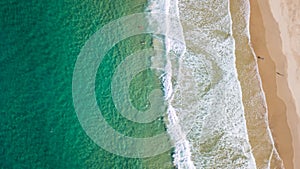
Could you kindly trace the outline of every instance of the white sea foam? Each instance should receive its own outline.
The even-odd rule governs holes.
[[[191,147],[192,158],[194,165],[198,168],[256,168],[255,161],[252,154],[247,132],[241,95],[241,88],[237,76],[237,71],[235,67],[234,42],[232,35],[231,18],[228,3],[228,1],[223,0],[212,1],[204,0],[202,1],[179,1],[180,17],[183,21],[184,29],[184,35],[187,46],[187,51],[183,57],[178,82],[179,86],[179,90],[173,92],[175,93],[173,106],[180,112],[178,116],[183,131],[186,135]]]
[[[175,144],[175,151],[173,156],[174,160],[173,163],[179,168],[195,168],[191,158],[190,144],[186,137],[185,133],[183,133],[180,125],[180,121],[177,115],[177,110],[172,106],[172,102],[174,98],[173,89],[172,78],[178,74],[173,70],[178,71],[179,65],[180,60],[178,60],[185,51],[185,44],[183,39],[179,42],[173,39],[168,37],[169,31],[179,30],[179,33],[183,34],[181,27],[173,27],[171,19],[179,19],[179,13],[177,5],[178,4],[177,0],[171,0],[159,1],[151,0],[147,10],[151,10],[151,12],[158,13],[163,13],[168,16],[173,16],[171,17],[166,17],[163,24],[165,24],[166,28],[165,37],[163,42],[165,47],[166,55],[166,61],[165,68],[166,74],[162,78],[164,88],[165,98],[168,102],[168,111],[167,109],[168,121],[167,130]],[[177,60],[178,66],[176,70],[173,60]]]
[[[165,99],[169,102],[168,112],[168,122],[167,129],[171,137],[175,141],[174,164],[179,168],[256,168],[248,137],[242,101],[241,88],[237,76],[237,71],[235,65],[234,44],[234,40],[232,36],[232,23],[229,8],[229,1],[223,0],[211,1],[207,0],[199,1],[184,1],[168,0],[164,1],[150,0],[149,5],[147,10],[153,12],[164,12],[165,14],[174,15],[180,18],[184,26],[184,31],[177,27],[172,27],[172,22],[168,22],[168,18],[161,23],[167,25],[166,34],[170,31],[178,31],[184,34],[184,38],[183,43],[166,38],[162,41],[166,50],[165,74],[162,78],[165,95]],[[177,55],[181,55],[178,69],[174,68],[171,53]],[[177,75],[175,88],[171,81],[174,74]]]

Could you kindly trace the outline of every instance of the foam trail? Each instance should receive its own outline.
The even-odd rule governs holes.
[[[168,20],[172,18],[167,17],[165,20],[166,30],[166,37],[163,41],[165,47],[166,53],[166,61],[165,68],[166,74],[162,78],[164,88],[165,98],[168,103],[167,116],[168,114],[168,122],[167,129],[172,139],[175,143],[175,151],[173,157],[174,159],[173,164],[179,168],[187,168],[194,169],[195,167],[191,159],[191,154],[189,142],[186,137],[181,128],[178,117],[176,113],[176,109],[172,106],[172,102],[174,98],[173,91],[172,77],[173,73],[172,61],[172,57],[171,53],[175,53],[178,57],[182,56],[185,51],[185,44],[182,44],[182,42],[177,42],[170,38],[168,38],[168,32],[174,29],[183,29],[181,28],[172,28],[172,21]],[[151,0],[149,4],[148,10],[151,10],[151,12],[163,12],[167,15],[177,16],[175,17],[179,19],[178,0],[155,1]]]
[[[234,41],[232,34],[231,18],[227,0],[218,0],[212,1],[208,0],[194,1],[189,1],[179,0],[180,17],[182,20],[187,51],[183,58],[182,68],[179,80],[181,88],[175,100],[181,99],[177,104],[180,109],[179,119],[185,119],[181,121],[184,133],[186,133],[187,138],[190,143],[193,162],[197,168],[255,168],[255,163],[248,138],[241,95],[241,88],[237,76],[237,72],[235,68]]]
[[[228,13],[230,17],[230,25],[234,24],[233,23],[231,14],[230,9],[230,0],[228,0]],[[253,162],[253,168],[256,168],[255,159],[251,148],[250,150],[250,157]],[[246,136],[247,142],[251,147],[248,135],[247,127],[246,122],[244,124],[245,131],[246,130],[245,132],[247,133]],[[237,80],[239,85],[238,84],[239,88],[240,98],[242,98],[242,92],[241,85],[239,80]],[[231,37],[233,34],[233,29],[231,25],[230,32]],[[237,70],[235,65],[234,69],[235,67],[235,76],[238,77],[238,75]],[[235,38],[234,41],[233,46],[233,50],[234,52],[236,48],[235,45]],[[236,56],[234,56],[234,63],[236,63]],[[243,112],[245,112],[244,110],[244,106],[242,105]],[[244,114],[243,117],[245,119],[246,119]],[[249,22],[248,25],[246,26],[249,26]]]

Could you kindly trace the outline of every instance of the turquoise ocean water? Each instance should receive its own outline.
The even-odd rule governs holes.
[[[0,109],[1,116],[0,121],[1,128],[0,137],[0,168],[53,168],[57,169],[62,168],[159,168],[172,168],[171,150],[163,154],[148,159],[127,158],[115,155],[102,149],[97,145],[86,135],[77,118],[72,99],[72,79],[75,62],[81,49],[90,36],[103,26],[111,21],[126,15],[144,11],[147,4],[146,0],[135,0],[95,1],[89,0],[77,1],[30,1],[2,0],[0,4]],[[96,82],[96,92],[98,104],[109,124],[118,131],[129,136],[140,137],[148,137],[165,131],[166,127],[162,121],[158,121],[145,125],[134,123],[122,118],[115,109],[109,94],[110,82],[113,72],[117,66],[125,57],[137,50],[151,48],[151,37],[146,34],[129,38],[119,43],[108,52],[101,66],[98,70]],[[132,81],[130,90],[133,104],[142,110],[147,108],[147,94],[155,88],[162,89],[159,79],[150,69],[141,73]],[[104,104],[98,102],[102,100]]]

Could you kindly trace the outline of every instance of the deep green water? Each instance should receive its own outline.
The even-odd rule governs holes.
[[[1,115],[0,122],[1,127],[0,138],[0,168],[53,168],[57,169],[62,168],[130,168],[171,168],[171,152],[147,159],[134,159],[121,157],[110,153],[102,149],[87,136],[80,125],[74,109],[72,97],[72,78],[75,63],[80,50],[91,35],[104,25],[115,19],[131,14],[144,11],[146,4],[146,0],[83,1],[52,1],[2,0],[0,4],[0,111]],[[104,100],[105,104],[98,104],[108,122],[118,131],[130,136],[141,137],[151,136],[164,131],[165,127],[161,120],[146,125],[136,124],[121,117],[113,107],[111,98],[104,96],[109,95],[109,86],[112,73],[118,64],[128,55],[136,50],[151,47],[151,38],[148,34],[127,39],[115,46],[106,56],[104,61],[98,71],[96,82],[97,101]],[[143,110],[147,104],[147,95],[153,88],[161,88],[158,78],[149,70],[141,73],[131,82],[132,89],[144,87],[139,91],[131,89],[133,104]],[[140,40],[147,41],[143,46]],[[141,101],[133,101],[139,97]]]

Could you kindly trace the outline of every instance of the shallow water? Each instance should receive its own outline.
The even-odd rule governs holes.
[[[255,168],[255,163],[249,142],[241,95],[241,90],[239,82],[237,78],[237,72],[235,66],[235,56],[234,54],[235,46],[231,28],[231,17],[229,11],[228,1],[196,1],[179,1],[180,18],[182,23],[187,49],[186,54],[182,57],[181,76],[177,93],[175,94],[174,107],[178,110],[178,114],[185,131],[191,147],[192,160],[196,168]]]

